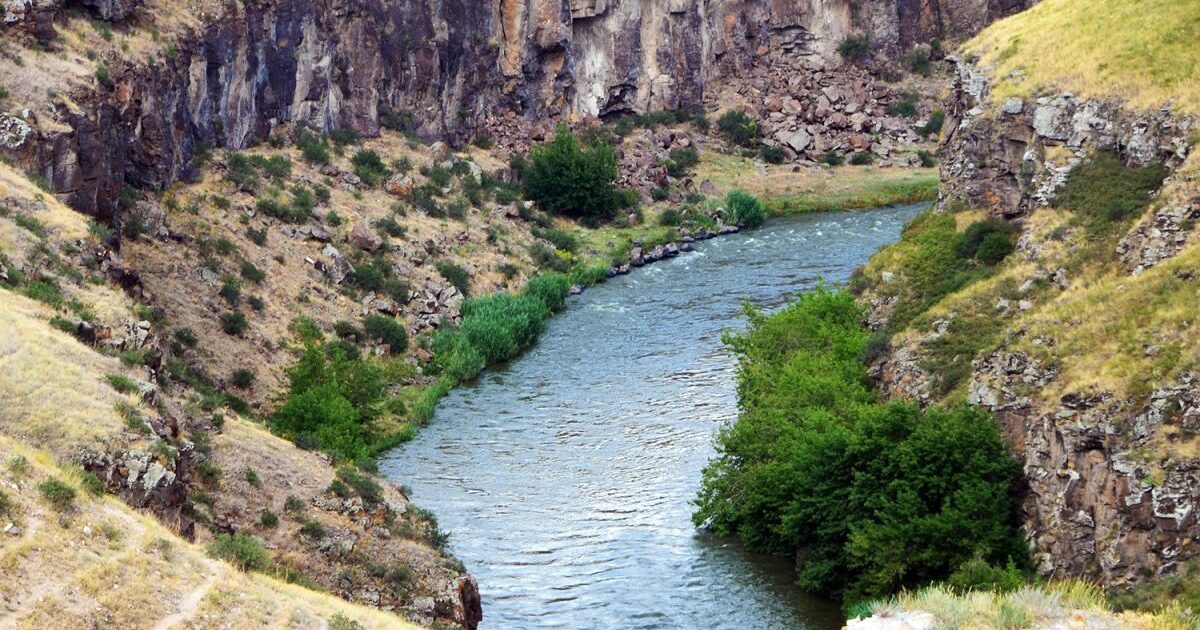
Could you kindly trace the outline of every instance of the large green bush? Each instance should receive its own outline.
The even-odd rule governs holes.
[[[543,209],[554,214],[581,219],[590,224],[598,224],[612,219],[625,202],[615,183],[617,176],[617,161],[612,147],[603,142],[593,142],[584,146],[566,127],[559,127],[553,140],[545,144],[533,147],[523,181],[525,195]]]
[[[499,293],[487,297],[468,300],[463,304],[462,311],[463,320],[461,330],[489,363],[499,363],[516,357],[519,352],[533,342],[544,327],[544,321],[549,315],[549,309],[540,299],[525,295],[514,295],[506,293]]]
[[[879,596],[946,577],[976,556],[999,565],[1024,557],[1015,504],[1008,491],[1021,473],[990,415],[967,407],[922,410],[911,403],[878,401],[861,358],[871,336],[861,326],[864,310],[845,292],[819,288],[804,295],[786,309],[770,317],[749,308],[750,329],[726,340],[740,360],[738,382],[741,416],[718,435],[718,457],[706,468],[694,520],[724,534],[736,534],[750,549],[798,556],[798,583],[807,590],[852,601]]]
[[[539,300],[551,312],[560,310],[564,305],[570,290],[570,279],[565,275],[558,273],[543,273],[530,279],[523,290],[525,294]]]
[[[758,227],[765,222],[766,214],[761,202],[753,195],[739,189],[735,189],[726,194],[725,203],[729,218],[732,223],[743,227]]]
[[[1073,211],[1086,218],[1093,230],[1103,230],[1112,224],[1118,224],[1141,213],[1151,203],[1153,192],[1158,189],[1169,172],[1165,166],[1158,164],[1141,167],[1127,167],[1118,155],[1112,152],[1100,152],[1075,167],[1069,175],[1066,183],[1057,195],[1056,205]]]
[[[729,110],[719,117],[717,123],[718,129],[728,142],[742,146],[751,146],[759,137],[759,128],[757,122],[746,113],[736,110]]]
[[[379,367],[369,361],[349,358],[341,347],[309,342],[295,365],[288,370],[290,388],[285,402],[275,413],[269,424],[273,430],[302,444],[312,444],[342,459],[355,460],[371,455],[372,433],[370,423],[378,414],[385,392],[385,380]]]
[[[215,558],[227,561],[243,571],[264,571],[272,564],[270,556],[266,549],[262,540],[249,534],[239,532],[234,534],[217,534],[207,547],[208,554]]]
[[[389,346],[391,354],[402,354],[407,347],[407,334],[403,324],[392,317],[375,314],[366,316],[363,320],[363,330],[368,337],[379,341]]]

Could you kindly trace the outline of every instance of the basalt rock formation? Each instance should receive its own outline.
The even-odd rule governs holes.
[[[470,0],[426,1],[345,0],[196,3],[186,24],[170,27],[159,18],[156,4],[126,0],[96,0],[81,3],[92,17],[130,29],[156,29],[174,28],[170,45],[152,46],[149,61],[115,50],[99,52],[106,76],[43,77],[57,95],[38,107],[0,119],[5,149],[39,172],[72,207],[110,221],[123,187],[158,188],[189,175],[189,159],[203,146],[243,147],[266,138],[274,127],[286,121],[374,136],[384,123],[461,143],[491,116],[515,115],[525,120],[572,120],[662,109],[698,108],[715,85],[732,80],[770,50],[812,59],[814,68],[840,63],[835,48],[849,33],[865,34],[879,49],[897,53],[916,43],[965,37],[997,17],[1024,7],[1028,0],[869,1],[815,0],[794,3],[750,1],[512,0],[486,5]],[[50,51],[62,46],[54,26],[80,10],[73,2],[5,1],[3,37],[37,43]]]

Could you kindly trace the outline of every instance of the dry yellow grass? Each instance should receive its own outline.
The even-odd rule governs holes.
[[[983,591],[959,595],[944,587],[936,586],[898,595],[894,599],[876,604],[871,612],[882,618],[903,611],[923,611],[934,615],[938,627],[984,629],[1029,628],[1059,628],[1063,630],[1082,630],[1099,627],[1118,627],[1133,630],[1189,630],[1192,626],[1180,611],[1167,611],[1157,614],[1127,612],[1115,613],[1109,611],[1103,594],[1098,587],[1081,581],[1064,581],[1023,588],[1006,594]]]
[[[202,549],[176,537],[151,517],[138,513],[113,497],[88,498],[73,476],[55,465],[50,457],[0,434],[0,480],[11,507],[2,521],[15,523],[22,530],[18,536],[4,535],[0,542],[0,567],[6,578],[0,582],[0,598],[7,612],[0,620],[0,630],[59,627],[184,628],[324,628],[331,617],[340,614],[369,628],[415,628],[391,614],[351,604],[332,596],[283,583],[263,575],[241,573],[229,565],[206,557]],[[36,485],[53,476],[75,486],[78,496],[68,513],[57,513],[38,497]],[[17,471],[8,463],[21,456],[29,463],[24,471]]]
[[[963,46],[966,52],[980,55],[983,65],[994,67],[997,83],[992,95],[996,100],[1015,95],[1023,96],[1043,90],[1069,90],[1086,97],[1118,96],[1138,108],[1156,108],[1170,103],[1178,113],[1200,114],[1200,20],[1200,9],[1194,0],[1045,0],[1030,9],[996,23]]]

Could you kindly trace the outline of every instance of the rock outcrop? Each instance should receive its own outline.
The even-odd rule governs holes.
[[[713,3],[684,0],[637,2],[630,0],[507,0],[490,6],[467,0],[426,2],[262,0],[196,10],[197,22],[174,33],[174,43],[137,60],[115,49],[100,54],[107,79],[46,77],[49,89],[65,93],[42,108],[2,119],[5,147],[43,177],[73,208],[111,221],[123,187],[158,188],[192,174],[191,158],[201,146],[243,147],[266,138],[277,125],[288,122],[373,135],[385,124],[458,143],[470,137],[490,120],[569,120],[651,110],[696,108],[722,79],[736,76],[769,51],[821,61],[836,61],[836,46],[850,33],[864,33],[879,47],[896,50],[936,38],[954,39],[973,33],[990,20],[1023,7],[1029,0],[868,1],[820,0],[793,3],[729,0]],[[69,3],[6,0],[2,31],[7,39],[27,38],[50,50],[56,48],[55,23]],[[83,4],[100,20],[135,20],[153,8],[135,0],[92,0]],[[814,144],[811,130],[789,129],[779,141],[798,154]]]

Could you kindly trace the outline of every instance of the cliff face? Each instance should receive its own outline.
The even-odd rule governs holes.
[[[1025,469],[1024,524],[1039,572],[1051,576],[1089,576],[1118,587],[1172,572],[1197,553],[1191,542],[1200,532],[1200,462],[1195,449],[1196,387],[1194,334],[1170,313],[1173,300],[1195,295],[1193,224],[1200,215],[1194,117],[1165,108],[1146,112],[1113,97],[1082,98],[1066,91],[1031,97],[989,98],[994,80],[984,68],[962,60],[947,104],[948,120],[942,147],[941,213],[967,212],[1011,221],[1019,236],[1012,262],[972,285],[949,295],[892,340],[894,347],[875,370],[887,392],[927,404],[961,395],[967,402],[995,412]],[[1124,224],[1119,233],[1102,232],[1057,205],[1057,196],[1074,169],[1102,152],[1118,155],[1127,167],[1164,166],[1169,174],[1143,217]],[[977,354],[965,358],[967,374],[958,393],[940,391],[935,353],[957,343]],[[885,274],[872,300],[874,325],[885,321],[897,298],[883,298],[889,278],[906,272],[896,268]],[[992,326],[994,342],[969,343],[964,338]]]
[[[494,4],[475,1],[277,0],[249,3],[197,3],[182,25],[171,26],[158,2],[98,0],[83,3],[91,17],[111,21],[130,32],[172,30],[171,45],[150,46],[149,61],[115,48],[98,53],[111,79],[94,81],[87,70],[39,77],[54,94],[26,115],[8,114],[0,122],[6,149],[34,167],[72,207],[110,221],[122,187],[157,188],[189,175],[189,160],[202,145],[241,148],[265,138],[277,124],[296,121],[326,130],[347,129],[374,136],[388,117],[425,137],[468,138],[491,118],[515,115],[526,120],[567,120],[662,109],[699,108],[706,91],[738,74],[772,49],[807,58],[815,68],[837,62],[836,47],[849,33],[865,33],[879,47],[895,50],[937,38],[955,39],[973,33],[993,18],[1024,6],[1025,0],[870,1],[808,0],[801,2],[722,0],[710,4],[691,0],[504,0]],[[49,50],[68,45],[55,32],[80,11],[70,2],[5,1],[4,36],[14,40],[36,41]]]

